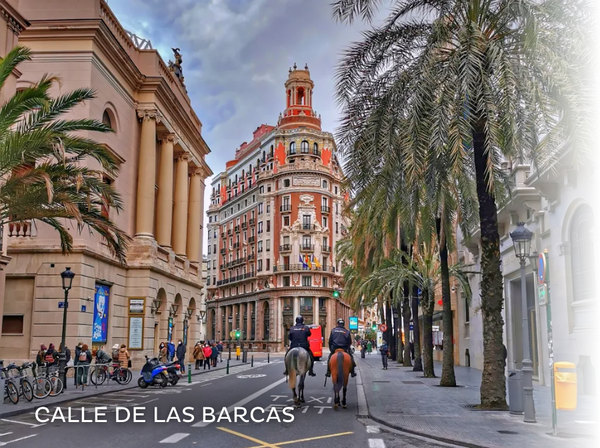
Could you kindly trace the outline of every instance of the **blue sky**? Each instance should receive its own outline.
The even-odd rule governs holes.
[[[236,148],[252,138],[252,133],[261,123],[275,124],[285,105],[284,85],[289,69],[295,62],[302,68],[307,63],[316,86],[313,101],[315,110],[322,115],[323,130],[334,132],[338,122],[338,109],[334,96],[335,68],[343,49],[360,38],[360,32],[370,25],[360,22],[350,25],[341,24],[332,19],[330,0],[109,0],[109,4],[125,28],[141,37],[149,39],[166,62],[172,58],[171,47],[179,47],[182,53],[185,82],[195,110],[203,125],[203,136],[212,151],[207,157],[207,162],[215,174],[222,171],[226,161],[232,159]],[[387,6],[384,1],[379,17],[385,16]]]

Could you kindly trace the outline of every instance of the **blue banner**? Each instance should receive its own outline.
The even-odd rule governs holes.
[[[351,316],[349,319],[349,330],[358,330],[358,317],[356,316]]]
[[[92,343],[106,343],[107,339],[109,300],[109,294],[110,288],[109,286],[96,284],[95,289],[95,296],[93,320],[92,339]]]

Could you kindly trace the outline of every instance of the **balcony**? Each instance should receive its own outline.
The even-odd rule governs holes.
[[[232,236],[233,232],[232,233],[232,229],[228,229],[227,234],[228,236]]]
[[[254,236],[250,236],[248,239],[248,243],[250,244],[254,244],[255,242],[255,238]]]
[[[300,246],[300,250],[304,252],[314,251],[314,248],[315,246],[311,244],[303,244]]]
[[[262,253],[263,252],[263,248],[261,247],[259,247],[257,251],[258,253]]]
[[[280,212],[284,213],[287,212],[291,212],[291,204],[284,204],[280,206]]]
[[[221,264],[220,266],[220,270],[223,271],[227,270],[226,269],[226,265],[225,264]]]
[[[227,254],[226,253],[226,249],[224,248],[223,248],[220,250],[220,254],[223,255]]]
[[[321,208],[322,213],[325,214],[330,214],[331,210],[332,209],[328,206],[324,206],[324,204]]]
[[[287,153],[288,158],[289,157],[302,156],[309,156],[320,157],[321,155],[321,151],[319,150],[305,150],[301,149],[300,151],[296,150],[288,150]]]
[[[256,221],[255,220],[254,218],[251,218],[249,221],[250,226],[254,226]]]
[[[240,227],[241,226],[237,225],[234,227],[234,231],[237,233],[241,232],[240,231]]]
[[[244,230],[246,230],[248,226],[247,222],[243,222],[241,225],[241,228]]]
[[[226,233],[224,232],[221,233],[221,237],[223,240],[226,236]]]
[[[249,254],[247,258],[248,261],[252,261],[255,260],[255,255],[253,254]]]
[[[233,244],[233,249],[236,249],[240,247],[240,243],[238,242],[237,242]]]
[[[289,265],[281,265],[273,267],[273,272],[278,272],[299,271],[310,271],[312,270],[302,264],[291,264]],[[325,272],[335,272],[335,268],[332,266],[317,268],[313,266],[312,271]]]
[[[287,252],[291,251],[291,244],[282,244],[284,245],[280,245],[279,250],[281,252]]]
[[[316,226],[312,224],[308,224],[304,223],[302,225],[302,229],[305,230],[316,230]]]
[[[332,246],[322,246],[322,252],[330,253],[332,248],[330,247]]]

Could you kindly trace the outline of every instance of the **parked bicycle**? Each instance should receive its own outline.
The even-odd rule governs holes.
[[[50,384],[50,389],[48,393],[43,398],[49,395],[49,396],[54,397],[62,393],[64,386],[63,382],[59,376],[59,370],[58,366],[53,365],[49,365],[45,362],[44,367],[45,367],[44,372],[37,375],[41,378],[45,378]]]
[[[108,380],[112,380],[122,385],[128,384],[132,378],[132,374],[129,369],[121,367],[119,363],[113,363],[112,365],[106,364],[99,364],[93,365],[90,369],[90,381],[95,385],[101,385]],[[112,366],[112,372],[109,370]]]
[[[6,369],[7,375],[13,383],[17,389],[19,396],[24,396],[27,401],[32,401],[34,397],[33,386],[31,380],[32,374],[30,374],[30,366],[27,362],[20,367],[13,363],[11,363]],[[14,371],[18,374],[15,375],[11,374],[10,371]]]
[[[4,401],[8,397],[13,404],[17,404],[19,400],[19,393],[17,388],[13,382],[8,375],[8,368],[1,368],[0,371],[1,378],[5,380],[4,395]]]

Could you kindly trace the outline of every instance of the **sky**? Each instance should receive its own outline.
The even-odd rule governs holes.
[[[165,61],[172,59],[172,47],[181,49],[186,87],[194,108],[203,125],[202,134],[212,152],[205,159],[215,174],[224,170],[226,161],[233,159],[236,148],[252,139],[252,133],[261,123],[276,125],[279,114],[285,107],[285,84],[289,68],[295,63],[302,69],[307,63],[314,83],[313,107],[322,117],[322,129],[334,133],[338,125],[339,111],[334,95],[336,66],[344,50],[353,42],[361,39],[361,31],[368,29],[371,25],[360,21],[350,25],[338,23],[333,18],[329,0],[108,0],[109,5],[125,28],[142,38],[149,39]],[[205,207],[209,204],[210,177],[206,182]],[[385,1],[374,24],[387,14]]]

